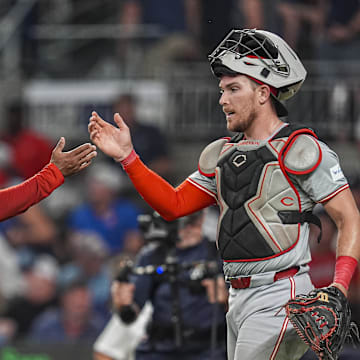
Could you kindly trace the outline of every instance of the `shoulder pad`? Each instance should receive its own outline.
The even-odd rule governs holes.
[[[320,163],[321,162],[322,154],[320,146],[317,140],[313,136],[304,134],[300,134],[292,139],[284,153],[283,162],[285,168],[287,172],[294,174],[299,175],[307,174],[315,170]]]
[[[200,156],[198,166],[199,172],[203,175],[210,177],[215,175],[215,169],[217,165],[218,159],[224,144],[228,142],[230,138],[221,138],[207,145],[202,152]]]

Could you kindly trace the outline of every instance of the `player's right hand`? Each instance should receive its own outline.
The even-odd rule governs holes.
[[[62,173],[64,177],[72,175],[88,167],[91,163],[92,159],[96,157],[97,154],[95,146],[89,143],[83,144],[68,152],[63,152],[65,144],[65,138],[61,137],[53,151],[52,150],[51,163],[55,164]]]
[[[133,148],[129,129],[122,118],[118,113],[114,114],[114,121],[118,127],[116,127],[105,121],[94,111],[93,112],[89,120],[88,129],[91,141],[101,150],[107,155],[113,158],[114,160],[119,162],[125,159],[131,152]]]
[[[131,283],[127,282],[125,282],[113,281],[111,288],[111,292],[113,307],[116,309],[120,310],[123,306],[127,306],[132,304],[133,302],[133,298],[135,289],[135,285]]]

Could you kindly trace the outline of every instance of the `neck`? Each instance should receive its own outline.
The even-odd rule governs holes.
[[[259,116],[255,119],[250,127],[244,132],[246,139],[251,140],[265,140],[272,136],[284,123],[274,114],[263,114],[265,115]]]

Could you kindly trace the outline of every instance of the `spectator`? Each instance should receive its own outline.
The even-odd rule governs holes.
[[[284,38],[289,44],[293,48],[306,59],[313,58],[314,48],[317,42],[316,40],[323,24],[324,16],[324,10],[320,0],[281,0],[277,2],[277,10],[282,24],[281,29]]]
[[[138,232],[137,217],[139,210],[132,202],[123,198],[118,195],[124,185],[122,173],[113,166],[109,164],[102,164],[98,163],[93,166],[87,174],[86,185],[86,201],[77,207],[69,213],[68,224],[70,231],[91,231],[96,233],[103,238],[111,254],[114,255],[131,246],[137,249],[142,246],[142,235]]]
[[[141,58],[141,65],[143,65],[146,73],[151,74],[155,71],[163,71],[164,67],[173,61],[190,60],[195,60],[199,59],[199,50],[198,43],[193,40],[197,37],[199,30],[199,21],[196,10],[196,0],[175,0],[171,1],[165,0],[125,0],[122,7],[120,15],[120,23],[127,26],[128,31],[129,41],[119,43],[121,57],[132,51],[134,44],[134,40],[130,37],[137,32],[134,31],[138,25],[154,26],[154,40],[147,42]],[[134,62],[134,59],[129,59],[130,62]],[[139,66],[135,69],[139,72]]]
[[[351,104],[359,102],[359,95],[357,89],[353,90],[352,81],[354,77],[359,71],[358,62],[358,58],[360,51],[360,3],[356,0],[340,1],[342,0],[319,0],[324,12],[323,28],[317,43],[316,58],[318,66],[317,70],[322,80],[331,90],[329,102],[329,108],[328,121],[332,129],[332,135],[338,139],[346,140],[357,136],[355,124],[345,127],[342,119],[345,117],[354,118],[353,110]]]
[[[215,0],[201,0],[197,2],[200,7],[198,11],[201,18],[201,40],[205,53],[211,53],[219,42],[221,40],[227,35],[232,28],[240,26],[246,28],[264,28],[264,12],[262,0],[254,0],[250,1],[242,0],[228,0],[225,7],[223,2]]]
[[[5,328],[10,332],[1,335],[9,340],[7,341],[23,339],[26,337],[35,318],[47,309],[56,304],[57,297],[56,290],[56,281],[58,273],[58,265],[56,260],[52,257],[48,255],[42,255],[37,257],[29,269],[25,271],[24,275],[26,288],[23,295],[15,297],[8,302],[8,306],[1,312],[0,324],[12,325]]]
[[[12,178],[14,171],[12,168],[12,164],[13,152],[12,147],[4,141],[0,139],[0,188],[4,188],[12,179]]]
[[[96,233],[84,231],[70,234],[69,241],[69,252],[72,257],[71,261],[66,264],[61,268],[58,281],[59,285],[67,283],[73,279],[80,278],[84,278],[91,293],[91,297],[94,308],[105,315],[108,315],[108,304],[111,280],[111,276],[107,261],[109,251],[103,239]]]
[[[57,225],[44,209],[41,204],[36,204],[25,212],[15,217],[5,221],[0,224],[0,228],[6,237],[9,243],[17,254],[20,264],[26,263],[28,260],[41,253],[47,253],[56,256],[57,250]]]
[[[324,68],[320,69],[326,72],[326,76],[331,76],[338,78],[344,74],[351,76],[351,67],[344,67],[342,63],[338,63],[335,61],[356,61],[360,50],[360,3],[356,0],[349,0],[345,2],[338,0],[332,0],[328,1],[322,0],[318,0],[323,7],[319,7],[320,11],[325,10],[325,15],[323,31],[321,41],[318,42],[318,60],[336,60]]]
[[[25,288],[25,281],[22,274],[15,251],[8,243],[6,239],[3,235],[0,235],[0,312],[10,299],[20,295],[20,296],[24,294]]]
[[[74,279],[63,286],[60,290],[60,306],[57,308],[50,309],[36,318],[29,333],[28,340],[32,342],[47,343],[59,343],[63,342],[74,343],[92,343],[96,338],[102,329],[106,320],[93,310],[91,302],[91,294],[85,282],[81,279]]]
[[[214,244],[210,243],[203,237],[202,232],[203,213],[201,212],[180,220],[178,233],[174,232],[173,224],[167,224],[159,218],[155,217],[144,237],[155,242],[145,247],[139,256],[135,269],[143,268],[149,265],[159,266],[171,260],[178,272],[171,272],[170,267],[162,266],[165,270],[164,274],[158,276],[154,274],[134,275],[133,284],[116,281],[112,288],[114,308],[118,310],[123,321],[130,323],[134,320],[139,309],[149,300],[153,306],[153,311],[151,323],[147,330],[147,336],[137,347],[136,360],[149,359],[163,360],[168,359],[225,359],[225,326],[224,305],[227,301],[227,290],[220,269]],[[188,269],[187,264],[203,261],[216,265],[212,267],[194,266]],[[123,307],[128,305],[132,308],[134,318],[128,318],[129,312]],[[211,268],[211,274],[207,272]]]
[[[242,0],[228,0],[225,7],[221,2],[214,0],[179,0],[170,2],[166,0],[126,0],[121,12],[120,23],[127,26],[130,34],[135,25],[141,24],[148,25],[157,25],[162,35],[159,40],[151,43],[144,62],[150,73],[157,69],[162,72],[165,65],[174,60],[198,60],[202,58],[201,52],[203,47],[208,54],[216,45],[235,25],[239,25],[239,14],[244,27],[263,27],[263,6],[261,0],[246,1]]]
[[[145,124],[137,118],[137,111],[136,100],[134,96],[129,94],[125,94],[120,96],[115,102],[113,106],[113,112],[117,112],[126,118],[127,124],[131,130],[134,137],[134,146],[140,154],[142,154],[144,161],[150,168],[166,177],[170,176],[170,163],[168,145],[165,137],[162,133],[155,125]]]
[[[2,140],[9,145],[12,155],[12,163],[10,164],[14,175],[18,176],[24,179],[29,178],[40,170],[49,162],[53,146],[50,140],[39,134],[27,126],[23,114],[23,110],[24,104],[18,103],[12,103],[7,109],[5,117],[5,131],[2,136]]]
[[[134,350],[145,335],[145,330],[152,313],[152,307],[150,303],[147,303],[135,321],[130,324],[125,324],[120,318],[116,312],[114,312],[110,320],[94,344],[94,360],[130,360],[134,359]]]
[[[204,236],[208,238],[211,241],[216,242],[217,226],[217,224],[219,216],[219,212],[218,208],[214,207],[210,207],[206,209],[204,209],[205,217],[204,215],[203,229],[202,229]]]

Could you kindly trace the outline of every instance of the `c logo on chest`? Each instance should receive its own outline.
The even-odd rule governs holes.
[[[245,154],[240,154],[236,156],[235,157],[232,161],[233,165],[234,165],[239,168],[242,165],[246,162],[247,158]]]
[[[283,205],[286,206],[290,206],[294,205],[294,199],[292,197],[286,196],[288,197],[285,197],[280,200]]]

